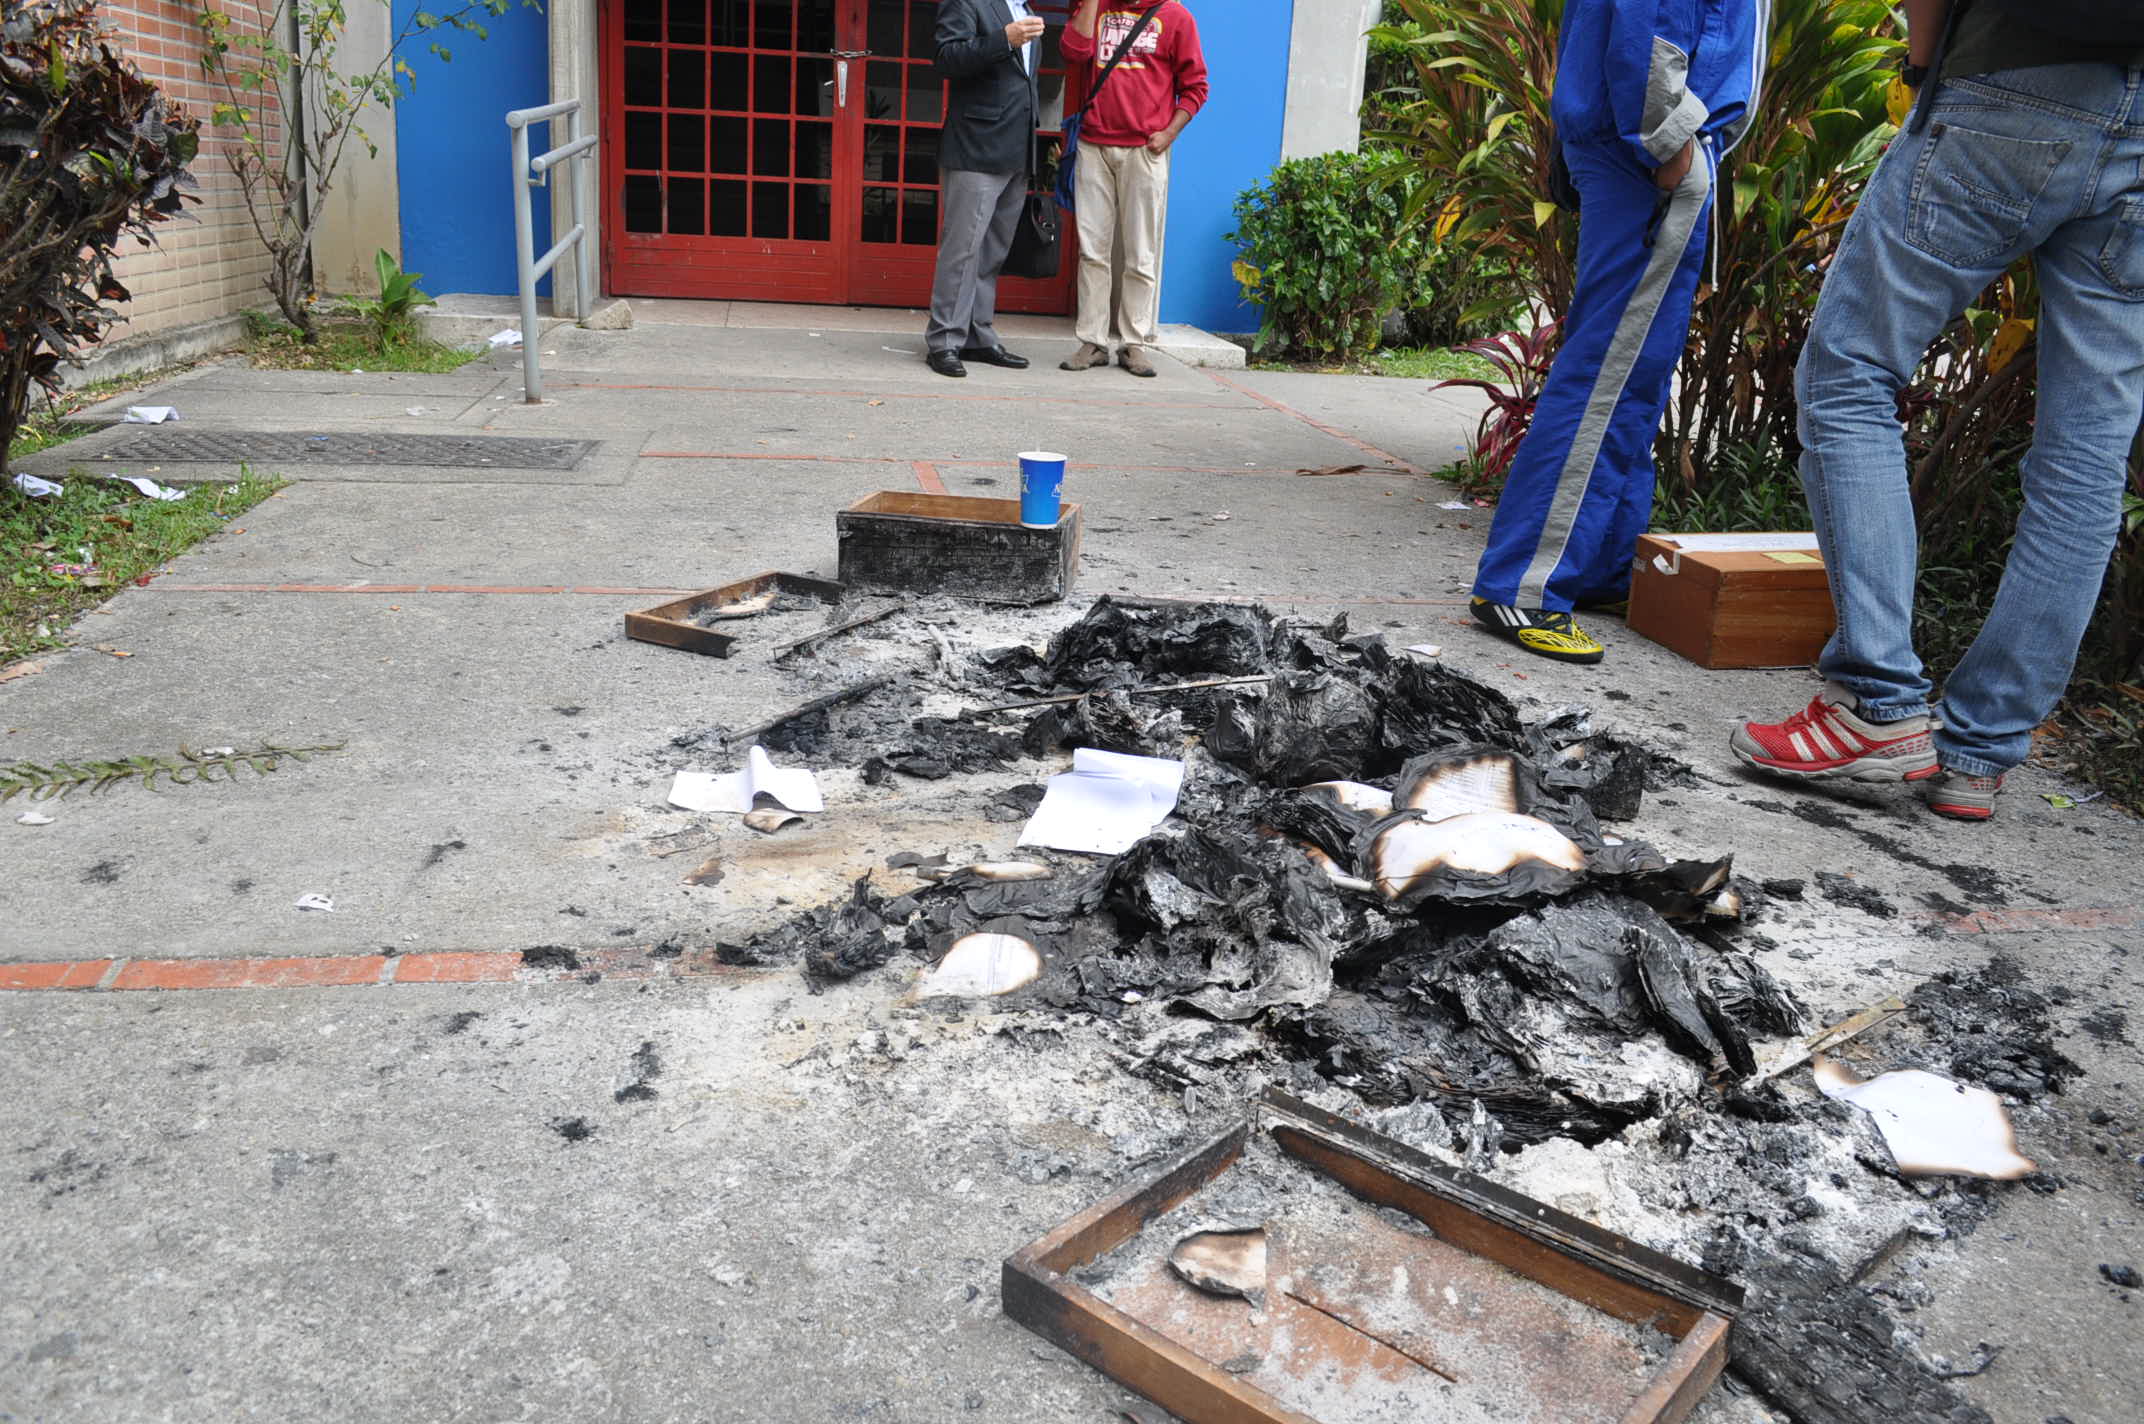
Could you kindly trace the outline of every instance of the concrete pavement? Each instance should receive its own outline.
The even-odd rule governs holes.
[[[117,404],[176,404],[185,430],[538,436],[599,442],[577,469],[290,465],[291,488],[85,623],[83,646],[0,688],[5,758],[38,760],[268,741],[347,744],[346,751],[238,784],[69,797],[44,828],[0,818],[10,863],[0,953],[7,1173],[0,1175],[0,1419],[1103,1419],[1122,1393],[995,1314],[996,1261],[1187,1134],[1216,1124],[1116,1070],[1103,1044],[898,1009],[889,974],[809,997],[792,971],[723,971],[707,950],[839,888],[896,849],[1008,850],[1017,828],[986,819],[969,782],[864,785],[851,771],[823,776],[836,815],[767,840],[665,806],[671,772],[706,760],[672,743],[712,724],[736,726],[840,684],[872,649],[776,668],[762,654],[707,660],[623,639],[624,612],[766,569],[834,573],[833,511],[878,488],[1007,494],[1016,450],[1065,449],[1088,528],[1080,591],[1244,597],[1425,642],[1519,698],[1586,703],[1687,758],[1700,784],[1650,797],[1640,831],[1672,852],[1730,849],[1760,878],[1848,870],[1900,911],[1884,919],[1814,898],[1777,924],[1766,962],[1824,1018],[2006,951],[2070,994],[2063,1025],[2086,1078],[2020,1129],[2059,1191],[2021,1191],[1975,1237],[1913,1249],[1892,1266],[1930,1284],[1925,1348],[1963,1359],[1979,1339],[2006,1345],[1997,1367],[1961,1386],[2001,1420],[2126,1421],[2144,1410],[2127,1347],[2138,1307],[2098,1278],[2098,1262],[2144,1264],[2130,1035],[2144,925],[2138,823],[2098,805],[2052,810],[2046,773],[2018,775],[1993,826],[1942,824],[1887,792],[1804,793],[1747,780],[1724,752],[1730,722],[1806,699],[1803,673],[1703,673],[1609,621],[1597,670],[1518,661],[1467,623],[1463,594],[1488,518],[1427,477],[1461,450],[1475,408],[1407,381],[1194,370],[1165,361],[1158,380],[1054,370],[1070,337],[1027,337],[1036,369],[937,379],[898,333],[646,322],[628,333],[550,332],[545,406],[520,404],[518,358],[503,354],[446,377],[200,369]],[[940,614],[956,647],[1042,639],[1074,610]],[[101,456],[142,430],[119,426],[26,463],[36,473],[150,467]],[[619,1099],[643,1043],[662,1065],[650,1097]],[[703,854],[727,859],[719,885],[680,883]],[[220,478],[229,467],[163,465],[158,479]],[[535,947],[569,953],[580,968],[523,966]],[[1715,1401],[1713,1418],[1764,1418],[1747,1402]],[[306,893],[333,896],[334,914],[296,911]]]

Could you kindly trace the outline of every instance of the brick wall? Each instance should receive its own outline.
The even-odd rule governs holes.
[[[124,309],[129,320],[113,330],[109,339],[119,340],[171,330],[269,303],[263,281],[268,262],[243,205],[227,154],[237,143],[227,130],[211,128],[207,122],[221,91],[201,71],[202,41],[195,19],[200,5],[186,0],[103,0],[99,8],[105,27],[114,32],[128,58],[203,125],[201,151],[191,167],[200,203],[187,205],[186,216],[159,225],[155,246],[128,241],[115,271],[134,296]],[[210,0],[234,25],[258,34],[275,6],[248,0]],[[273,98],[265,103],[271,140],[281,141]]]

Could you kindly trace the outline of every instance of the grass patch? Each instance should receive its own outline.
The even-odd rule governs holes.
[[[0,484],[0,664],[66,643],[65,631],[81,614],[219,530],[283,486],[282,480],[247,473],[235,484],[214,484],[191,489],[182,500],[162,502],[140,495],[131,486],[79,473],[67,478],[63,495],[34,500]]]
[[[1427,381],[1458,379],[1497,380],[1495,368],[1481,356],[1456,348],[1416,347],[1379,350],[1360,363],[1320,364],[1252,359],[1252,370],[1325,374],[1372,375]]]
[[[377,345],[368,332],[325,325],[317,342],[307,345],[292,326],[256,322],[248,352],[252,366],[263,369],[410,372],[439,374],[456,370],[485,354],[480,348],[451,346],[423,337],[412,337]]]

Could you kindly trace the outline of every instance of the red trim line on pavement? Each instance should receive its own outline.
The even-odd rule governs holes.
[[[689,589],[605,586],[510,586],[311,584],[187,584],[158,580],[143,586],[150,591],[192,593],[403,594],[510,595],[566,595],[612,597],[681,597],[699,591]]]
[[[881,464],[911,464],[909,457],[832,455],[799,453],[696,451],[644,451],[636,458],[654,460],[766,461],[790,463]],[[1071,470],[1104,470],[1127,473],[1182,473],[1239,476],[1298,476],[1302,470],[1276,467],[1160,465],[1070,461],[1066,467]],[[935,466],[1008,468],[1010,462],[1000,459],[939,458],[927,462]],[[1362,470],[1340,478],[1360,478],[1391,477],[1393,470]]]
[[[518,951],[443,951],[394,955],[164,959],[99,959],[0,964],[0,991],[130,992],[164,990],[384,987],[409,984],[560,983],[571,981],[685,979],[743,975],[759,972],[723,964],[712,947],[657,956],[654,947],[605,947],[573,951],[574,966],[530,965]],[[1954,935],[2067,932],[2088,933],[2144,926],[2144,906],[2041,909],[1994,909],[1934,918],[1934,924]]]
[[[1211,402],[1120,400],[1025,394],[935,393],[853,390],[799,390],[680,384],[553,383],[553,388],[628,391],[652,391],[883,400],[906,400],[987,403],[1045,404],[1090,407],[1156,409],[1239,410],[1237,405]]]
[[[374,987],[405,984],[546,983],[599,979],[701,978],[741,972],[719,962],[711,948],[657,959],[649,949],[608,947],[575,952],[576,967],[530,966],[518,951],[451,951],[394,955],[164,959],[112,959],[0,964],[0,991],[112,991]]]
[[[949,493],[933,462],[918,460],[913,462],[913,472],[920,488],[926,493],[936,495],[945,495]]]
[[[1229,379],[1211,368],[1200,368],[1213,380],[1225,388],[1242,394],[1280,413],[1288,416],[1377,459],[1384,461],[1412,475],[1428,475],[1427,471],[1353,435],[1311,417],[1276,399],[1269,397]]]

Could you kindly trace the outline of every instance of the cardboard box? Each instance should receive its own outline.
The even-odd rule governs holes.
[[[1082,532],[1082,505],[1064,504],[1055,528],[1032,529],[1020,524],[1018,501],[883,490],[836,514],[840,581],[854,592],[900,594],[943,594],[995,603],[1032,604],[1062,599],[1070,590],[1076,576]]]
[[[1835,618],[1824,568],[1813,533],[1644,535],[1637,544],[1627,626],[1703,667],[1716,669],[1804,666],[1815,661],[1835,627]]]

